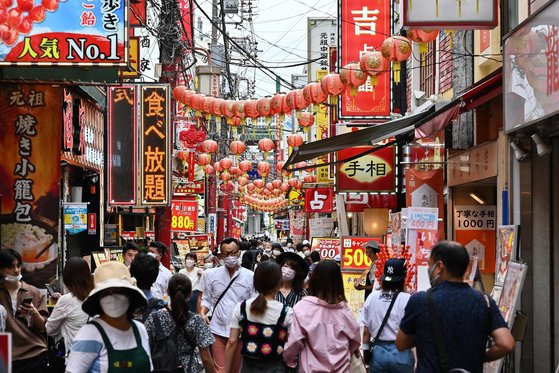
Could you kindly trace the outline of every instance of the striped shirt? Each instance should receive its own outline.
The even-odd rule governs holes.
[[[304,297],[308,294],[305,290],[301,290],[298,292],[292,290],[289,294],[288,294],[286,298],[281,291],[278,291],[276,295],[275,300],[276,300],[292,308]]]

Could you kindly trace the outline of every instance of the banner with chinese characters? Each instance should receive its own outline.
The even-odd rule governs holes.
[[[454,209],[454,226],[455,240],[465,246],[470,256],[474,256],[478,257],[478,267],[482,273],[495,273],[496,247],[496,237],[497,221],[496,206],[480,206],[482,205],[466,206],[456,205]]]
[[[304,211],[312,213],[328,213],[333,211],[334,192],[333,188],[305,188]]]
[[[41,288],[55,278],[57,271],[58,245],[58,225],[60,213],[59,201],[60,191],[60,168],[62,123],[63,89],[44,85],[4,84],[0,92],[0,147],[2,154],[0,158],[0,185],[1,207],[0,226],[1,249],[8,248],[18,251],[22,255],[24,281]]]
[[[444,216],[444,172],[442,168],[428,171],[421,171],[410,168],[405,171],[406,199],[406,207],[419,207],[438,208],[440,221],[438,222],[439,239],[444,239],[444,224],[443,220]]]
[[[394,192],[396,188],[396,167],[395,146],[390,146],[364,155],[359,158],[337,164],[336,183],[336,192]],[[337,152],[337,160],[343,160],[353,157],[373,147],[354,147],[341,150]]]
[[[329,47],[335,47],[337,43],[337,22],[336,18],[330,18],[318,17],[320,18],[307,17],[307,24],[308,50],[307,54],[308,60],[313,62],[309,63],[308,74],[308,81],[311,82],[321,80],[316,76],[321,72],[328,73],[329,63],[328,53]]]
[[[321,236],[328,237],[333,236],[335,224],[333,219],[328,217],[323,217],[319,218],[309,218],[309,237]]]
[[[137,86],[108,87],[108,137],[107,141],[108,145],[108,201],[109,205],[136,205],[136,173],[136,141],[137,137],[136,106],[136,96]]]
[[[313,235],[311,245],[311,251],[318,251],[321,259],[334,259],[336,256],[341,255],[341,242],[339,238],[315,237]]]
[[[8,21],[2,33],[2,43],[0,43],[0,65],[94,66],[126,66],[128,62],[128,0],[91,0],[69,1],[45,0],[34,5],[34,1],[19,1],[17,7],[10,9]]]
[[[163,206],[169,204],[170,196],[170,166],[169,115],[169,90],[167,85],[140,85],[140,111],[141,119],[140,150],[139,154],[141,166],[139,170],[141,185],[140,205],[156,205]]]
[[[381,243],[382,243],[381,239],[366,237],[342,237],[341,241],[342,243],[341,247],[342,251],[342,261],[341,265],[342,271],[362,271],[371,267],[372,263],[371,259],[366,254],[366,249],[362,246],[369,241],[374,239]]]
[[[172,212],[171,229],[172,231],[187,232],[196,232],[197,228],[198,205],[197,201],[193,200],[183,200],[179,201],[172,201],[171,208]]]
[[[358,61],[365,52],[379,50],[383,42],[391,33],[391,7],[392,1],[374,0],[365,2],[361,0],[338,0],[340,17],[339,26],[339,68],[341,69],[349,63]],[[369,79],[354,92],[348,89],[340,96],[340,104],[339,119],[365,119],[369,118],[388,119],[391,111],[391,75],[389,71],[378,76],[377,85],[373,86]]]

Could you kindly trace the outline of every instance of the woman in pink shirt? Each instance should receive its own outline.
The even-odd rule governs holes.
[[[361,342],[359,326],[348,307],[345,296],[340,268],[334,260],[321,260],[313,271],[309,281],[308,295],[295,305],[293,312],[293,318],[283,356],[285,363],[290,367],[295,367],[298,361],[299,372],[312,373],[329,372],[350,373],[350,354],[356,351],[359,347]]]

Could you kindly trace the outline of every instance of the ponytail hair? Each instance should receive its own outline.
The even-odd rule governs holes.
[[[170,278],[168,285],[168,291],[171,301],[171,308],[170,312],[172,317],[179,328],[185,327],[189,310],[188,303],[188,298],[191,294],[192,286],[191,282],[187,276],[182,274],[175,274]]]
[[[255,288],[260,294],[252,301],[250,308],[250,312],[255,315],[263,315],[267,309],[267,302],[264,296],[277,291],[282,278],[282,274],[281,267],[276,263],[272,261],[266,261],[260,263],[256,268],[253,279]]]

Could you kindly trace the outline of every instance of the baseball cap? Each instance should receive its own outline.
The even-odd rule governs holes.
[[[403,259],[392,258],[387,261],[384,266],[384,273],[380,280],[383,282],[389,282],[393,283],[400,282],[404,282],[406,274],[405,260]]]
[[[376,253],[380,252],[380,248],[379,243],[377,240],[370,240],[364,244],[363,247],[366,248],[370,248]]]

